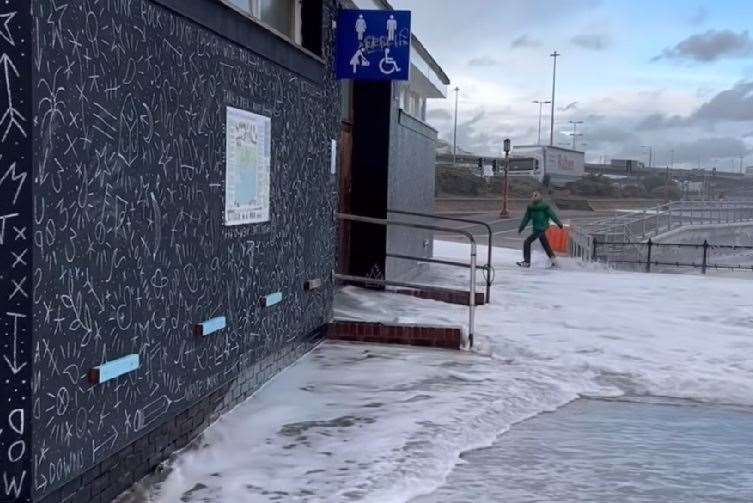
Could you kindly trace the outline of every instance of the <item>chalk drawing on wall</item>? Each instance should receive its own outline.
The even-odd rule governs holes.
[[[22,484],[38,498],[53,494],[62,486],[232,380],[260,359],[281,352],[326,321],[331,295],[303,295],[302,279],[326,276],[333,267],[335,254],[334,230],[335,182],[326,172],[329,140],[339,132],[337,85],[329,74],[321,86],[212,32],[152,0],[18,1],[11,9],[0,6],[0,52],[9,54],[20,76],[8,65],[7,79],[14,88],[12,109],[5,88],[0,93],[0,149],[6,148],[0,163],[0,339],[0,385],[0,397],[11,409],[23,409],[25,428],[20,427],[21,412],[13,416],[14,429],[0,416],[0,455],[19,439],[25,442],[25,460],[0,466],[10,486]],[[274,203],[274,228],[268,223],[224,227],[227,106],[272,117],[258,136],[266,140],[265,219]],[[98,386],[87,383],[87,370],[126,355],[139,355],[140,368]],[[192,336],[194,324],[226,316],[226,327],[208,337]],[[11,30],[15,48],[3,36],[3,12],[15,12],[11,26],[23,19],[25,28]],[[286,301],[262,311],[255,302],[262,294],[284,292]],[[275,184],[269,184],[270,158],[275,157]],[[5,495],[5,483],[0,472],[0,502]],[[0,88],[6,75],[0,59]],[[168,2],[178,7],[194,2]],[[273,126],[276,142],[269,146]],[[22,451],[16,443],[13,459]]]
[[[33,212],[31,197],[32,176],[31,169],[31,96],[31,48],[29,35],[32,24],[28,1],[6,0],[0,8],[0,404],[0,501],[31,502],[31,434],[32,374],[31,370],[32,338],[33,265],[32,238]]]
[[[267,117],[231,107],[227,107],[226,130],[226,180],[225,225],[238,225],[260,223],[269,221],[271,146],[271,119]]]

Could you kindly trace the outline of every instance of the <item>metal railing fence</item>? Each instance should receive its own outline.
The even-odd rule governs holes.
[[[387,213],[431,219],[471,224],[481,226],[486,229],[488,237],[487,256],[486,265],[477,268],[484,270],[486,289],[485,298],[487,303],[491,302],[491,287],[494,281],[493,254],[492,255],[493,243],[493,230],[489,224],[479,220],[455,217],[449,217],[426,213],[393,209],[388,209]],[[393,258],[448,265],[459,265],[460,263],[404,255],[391,253],[386,254]]]
[[[693,268],[700,269],[702,274],[706,274],[709,270],[748,271],[753,272],[753,246],[725,245],[710,244],[707,240],[700,244],[678,243],[661,243],[652,241],[627,243],[623,242],[601,242],[594,238],[592,245],[592,261],[616,265],[633,265],[648,272],[655,271],[657,267],[668,268]],[[746,264],[740,262],[746,252],[749,256]]]
[[[641,243],[660,234],[682,227],[702,225],[716,225],[747,222],[753,222],[753,201],[678,201],[643,210],[631,212],[619,216],[604,219],[577,226],[571,227],[571,255],[590,260],[593,255],[593,240],[631,244]]]
[[[476,293],[477,253],[477,246],[475,238],[471,233],[464,230],[447,227],[390,220],[348,214],[338,213],[337,218],[342,221],[357,222],[386,227],[402,227],[458,234],[467,238],[470,243],[470,258],[469,265],[461,262],[445,261],[447,265],[470,268],[469,291],[469,306],[468,329],[469,346],[473,348],[475,327]],[[358,283],[368,286],[393,286],[413,288],[432,288],[432,285],[414,284],[414,283],[394,281],[363,276],[335,274],[337,280]]]

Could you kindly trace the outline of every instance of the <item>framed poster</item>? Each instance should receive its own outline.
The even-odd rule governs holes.
[[[260,223],[269,221],[271,149],[271,118],[227,106],[226,129],[226,177],[225,200],[225,225],[230,226]]]

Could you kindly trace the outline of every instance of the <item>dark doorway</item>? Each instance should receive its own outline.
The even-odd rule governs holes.
[[[343,123],[341,144],[340,203],[341,211],[376,218],[386,218],[388,187],[389,142],[392,90],[391,83],[353,82],[351,104],[352,120],[349,124]],[[362,223],[352,223],[341,227],[341,258],[340,271],[353,275],[383,278],[385,271],[386,249],[386,228]],[[350,155],[345,150],[351,140],[352,144]]]
[[[349,121],[342,121],[341,126],[340,151],[339,190],[339,212],[352,214],[352,159],[353,137],[353,124]],[[338,225],[338,240],[339,244],[338,265],[338,271],[346,274],[350,272],[350,255],[351,251],[350,240],[350,233],[351,223],[346,221],[340,221]]]

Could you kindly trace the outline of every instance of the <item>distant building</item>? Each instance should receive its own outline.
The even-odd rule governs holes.
[[[645,164],[640,161],[629,159],[612,159],[610,163],[612,167],[624,170],[626,174],[641,170],[645,168]]]
[[[701,181],[691,181],[685,180],[682,184],[683,190],[685,193],[692,194],[699,194],[703,192],[705,186],[705,182]]]
[[[750,166],[745,168],[745,175],[748,176],[753,176],[753,166]]]
[[[627,176],[641,174],[645,174],[648,172],[644,163],[640,161],[629,159],[612,159],[609,164],[599,163],[588,163],[584,166],[587,173],[608,175]]]

